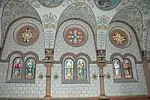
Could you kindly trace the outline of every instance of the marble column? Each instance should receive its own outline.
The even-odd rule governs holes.
[[[53,50],[51,49],[45,49],[45,61],[44,59],[46,70],[46,93],[44,99],[45,100],[52,100],[51,91],[51,69],[53,66]]]

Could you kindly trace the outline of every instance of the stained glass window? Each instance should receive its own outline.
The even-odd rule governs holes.
[[[70,80],[74,79],[74,63],[72,59],[67,59],[65,60],[64,71],[65,71],[64,74],[65,72],[64,79],[66,80]]]
[[[113,61],[114,73],[114,78],[116,79],[120,79],[121,77],[121,63],[119,59],[114,59]]]
[[[73,84],[84,83],[82,84],[86,83],[89,83],[89,77],[88,68],[89,70],[88,65],[88,60],[84,57],[83,56],[77,57],[76,58],[71,56],[72,57],[68,56],[70,57],[65,57],[64,61],[63,59],[63,64],[61,65],[63,65],[62,69],[63,67],[62,72],[62,83],[65,84],[63,83],[68,84]]]
[[[30,57],[25,60],[27,61],[23,61],[22,57],[17,57],[13,60],[12,67],[12,73],[11,74],[12,82],[15,82],[12,80],[17,79],[22,79],[20,80],[24,79],[28,79],[26,80],[31,79],[35,79],[35,75],[36,61],[34,58]],[[15,80],[15,81],[20,82],[20,81]]]
[[[12,66],[12,73],[11,77],[14,78],[21,78],[22,76],[22,58],[18,57],[14,59]]]
[[[35,76],[35,60],[32,58],[28,58],[26,61],[26,68],[25,73],[26,71],[25,75],[26,73],[26,78],[29,79],[33,79]]]
[[[86,79],[87,75],[87,74],[86,70],[87,72],[86,67],[86,61],[83,59],[78,59],[77,62],[77,69],[78,69],[77,73],[78,79],[83,80],[81,79]]]
[[[123,70],[125,78],[128,79],[133,78],[132,73],[131,61],[128,59],[124,59],[122,66],[123,64]]]

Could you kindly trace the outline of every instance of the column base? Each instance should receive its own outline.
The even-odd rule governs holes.
[[[107,96],[103,94],[104,95],[100,95],[98,100],[110,100]]]
[[[43,100],[52,100],[52,96],[45,96]]]

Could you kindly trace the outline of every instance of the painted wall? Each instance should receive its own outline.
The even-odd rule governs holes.
[[[96,19],[97,27],[97,42],[95,45],[94,42],[92,32],[89,26],[83,22],[77,21],[78,22],[70,21],[70,23],[78,23],[83,25],[87,28],[88,32],[88,40],[84,46],[78,48],[72,47],[67,45],[63,39],[63,35],[62,35],[65,25],[69,25],[69,23],[65,23],[58,32],[57,37],[56,34],[57,25],[59,17],[64,9],[72,3],[76,2],[76,0],[65,0],[61,6],[54,8],[49,8],[42,6],[39,2],[32,0],[26,0],[31,6],[35,8],[41,18],[43,25],[33,19],[23,19],[16,22],[11,26],[7,36],[1,59],[6,60],[9,54],[14,51],[20,51],[24,53],[29,52],[27,51],[32,51],[38,54],[40,60],[45,59],[45,48],[54,48],[55,46],[54,53],[54,60],[59,61],[62,54],[69,52],[71,52],[76,54],[82,52],[88,54],[92,61],[96,61],[96,57],[95,46],[96,45],[98,49],[106,49],[106,60],[110,62],[110,56],[114,53],[119,53],[123,55],[127,53],[134,55],[137,61],[141,61],[141,57],[139,51],[138,45],[133,31],[129,27],[128,30],[131,35],[131,42],[130,46],[124,49],[120,49],[111,44],[108,33],[110,28],[108,25],[112,18],[117,12],[117,10],[123,7],[122,5],[124,0],[122,2],[118,7],[109,11],[103,11],[99,9],[99,8],[95,6],[94,1],[86,0],[81,0],[81,2],[85,2],[92,10],[95,15]],[[6,78],[8,66],[8,63],[0,62],[0,98],[8,97],[9,98],[15,97],[16,98],[28,97],[35,98],[41,98],[45,96],[45,79],[38,79],[38,75],[42,72],[43,75],[45,75],[45,68],[44,64],[37,64],[35,83],[28,84],[20,83],[6,83]],[[100,86],[99,77],[96,79],[91,78],[94,72],[99,76],[99,72],[98,68],[96,64],[90,64],[90,84],[61,84],[61,64],[54,64],[52,71],[52,76],[58,73],[58,79],[52,78],[52,96],[56,98],[67,97],[94,97],[99,96],[100,89],[99,91]],[[106,95],[111,96],[116,96],[139,95],[147,95],[147,89],[145,84],[144,75],[143,69],[141,64],[137,64],[137,68],[138,82],[134,83],[114,83],[112,76],[113,74],[113,69],[111,64],[107,64],[104,70],[105,75],[108,71],[112,77],[110,79],[105,78],[105,87]],[[21,46],[17,44],[14,40],[13,36],[13,32],[17,25],[23,22],[31,22],[38,26],[40,30],[40,34],[39,38],[35,44],[28,46]],[[47,28],[46,24],[50,24]],[[54,27],[50,27],[53,23]],[[105,28],[100,26],[106,26]],[[128,26],[123,26],[126,27]]]

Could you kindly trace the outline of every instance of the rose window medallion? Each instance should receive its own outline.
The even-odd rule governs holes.
[[[25,46],[33,44],[36,42],[39,36],[39,31],[37,27],[33,25],[25,25],[21,26],[20,24],[19,28],[18,26],[14,32],[14,38],[16,42],[20,45],[24,45]]]
[[[112,28],[109,33],[109,37],[112,44],[117,47],[120,48],[126,48],[128,45],[129,47],[129,45],[131,42],[131,37],[129,33],[126,29],[119,27],[114,27],[116,28]]]
[[[82,27],[83,28],[77,27],[67,27],[69,28],[65,29],[64,35],[64,39],[67,44],[73,46],[73,47],[77,47],[81,46],[85,43],[87,39],[87,35],[84,33],[86,32],[84,28]]]
[[[30,41],[33,37],[33,35],[31,29],[28,28],[25,30],[26,31],[21,33],[21,37],[22,37],[24,42],[30,42]]]

